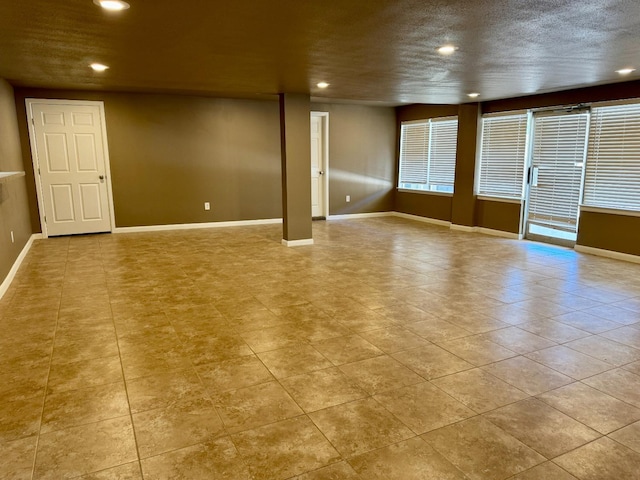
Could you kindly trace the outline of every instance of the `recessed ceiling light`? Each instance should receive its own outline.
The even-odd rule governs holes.
[[[109,68],[108,66],[102,64],[96,63],[94,63],[89,66],[95,71],[98,72],[103,72]]]
[[[467,93],[468,97],[472,98],[476,98],[480,96],[480,94],[475,92],[473,92],[468,94]]]
[[[327,88],[330,84],[326,82],[319,82],[317,85],[317,87],[322,89]]]
[[[94,0],[94,4],[98,5],[107,10],[112,11],[119,11],[128,9],[131,6],[127,2],[120,0]]]
[[[631,68],[623,68],[625,69],[616,70],[616,74],[617,73],[621,75],[627,75],[635,71],[637,69]]]
[[[442,46],[437,50],[439,54],[446,55],[450,55],[454,53],[457,49],[458,48],[452,45],[445,45],[443,46]]]

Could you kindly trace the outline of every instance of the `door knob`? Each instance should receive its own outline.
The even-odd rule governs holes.
[[[324,175],[324,171],[319,171],[318,174],[320,175]]]
[[[99,178],[100,180],[104,180],[105,176],[104,178],[104,175],[100,175]]]

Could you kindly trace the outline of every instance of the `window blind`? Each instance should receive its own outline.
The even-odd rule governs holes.
[[[576,231],[584,161],[588,113],[561,115],[535,117],[532,163],[532,167],[538,171],[537,186],[530,187],[528,222],[572,232]]]
[[[592,114],[585,176],[584,205],[606,208],[640,211],[640,104],[630,104],[592,108]]]
[[[430,127],[429,121],[422,123],[417,123],[403,124],[401,128],[401,144],[400,167],[400,184],[427,184],[428,176],[429,133]]]
[[[455,166],[456,160],[458,119],[431,119],[431,134],[430,145],[431,149],[429,171],[430,173],[429,178],[431,190],[453,192],[454,188]]]
[[[430,191],[453,192],[455,172],[455,165],[457,141],[457,118],[445,117],[418,122],[402,123],[401,130],[400,165],[399,188]]]
[[[479,173],[477,193],[480,195],[521,200],[523,191],[526,148],[527,126],[528,117],[526,113],[487,117],[482,118],[482,134]]]

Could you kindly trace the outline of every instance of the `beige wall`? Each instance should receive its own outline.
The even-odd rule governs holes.
[[[282,183],[283,209],[283,239],[287,241],[308,240],[312,238],[311,168],[310,111],[310,96],[303,94],[281,94],[279,102],[280,120]]]
[[[589,247],[619,252],[633,255],[640,256],[640,217],[591,212],[582,212],[580,218],[577,244]]]
[[[33,231],[40,231],[24,106],[24,98],[60,98],[104,101],[114,196],[116,223],[118,227],[148,225],[277,218],[282,217],[280,138],[278,101],[239,100],[189,96],[57,91],[17,88],[16,95],[24,161],[28,176]],[[395,165],[395,109],[344,105],[314,105],[311,109],[330,111],[330,213],[385,211],[393,208],[392,182]],[[212,210],[206,213],[203,207],[205,201],[211,202]],[[352,195],[352,202],[346,206],[343,199],[346,194]]]
[[[14,177],[0,184],[0,284],[4,281],[14,263],[32,234],[25,177]],[[0,79],[0,171],[24,171],[22,160],[13,89],[5,80]],[[13,230],[15,242],[11,243],[11,234]]]
[[[315,111],[329,112],[329,215],[392,211],[394,207],[395,173],[396,167],[396,116],[393,108],[376,107],[340,104],[323,104],[313,103],[311,109]],[[350,203],[345,202],[348,194],[352,198]]]

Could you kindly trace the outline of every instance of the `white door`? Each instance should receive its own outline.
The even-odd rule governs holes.
[[[108,162],[104,123],[103,106],[101,102],[77,102],[28,99],[27,103],[30,119],[30,134],[44,236],[108,232],[113,228]]]
[[[313,218],[326,217],[325,206],[326,182],[325,140],[324,135],[326,134],[323,119],[325,117],[312,113],[311,116],[311,171],[312,213]]]

